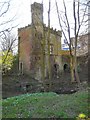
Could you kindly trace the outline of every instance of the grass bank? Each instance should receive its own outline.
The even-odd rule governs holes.
[[[68,95],[66,94],[62,94],[58,95],[58,94],[52,92],[44,93],[39,93],[27,94],[14,97],[8,98],[2,101],[3,110],[2,111],[2,117],[5,118],[74,118],[80,114],[81,113],[85,113],[83,114],[88,115],[88,92],[86,91],[81,91],[76,93]]]

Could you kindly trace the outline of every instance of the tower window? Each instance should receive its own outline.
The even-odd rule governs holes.
[[[19,35],[18,39],[20,42],[21,37]]]
[[[53,44],[50,44],[50,54],[53,54]]]

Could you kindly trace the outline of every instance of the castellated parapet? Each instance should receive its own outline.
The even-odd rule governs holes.
[[[54,34],[57,34],[58,36],[62,36],[62,34],[60,30],[57,30],[52,27],[51,29],[50,27],[50,32]],[[32,30],[32,24],[30,25],[29,23],[27,26],[20,28],[17,29],[20,31],[24,29],[31,28]],[[47,31],[48,31],[48,27],[46,27],[46,24],[42,24],[43,28],[43,32],[44,30]]]
[[[62,34],[60,30],[57,30],[52,27],[51,29],[50,27],[50,33],[55,34],[61,37],[62,37]],[[48,31],[49,28],[45,26],[47,25],[44,24],[44,30],[47,31]]]

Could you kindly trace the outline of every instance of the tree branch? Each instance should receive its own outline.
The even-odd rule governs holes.
[[[6,14],[9,9],[10,5],[10,0],[8,3],[4,2],[0,10],[0,12],[3,8],[5,4],[8,4],[6,10],[0,14],[0,18],[1,17],[5,14]]]

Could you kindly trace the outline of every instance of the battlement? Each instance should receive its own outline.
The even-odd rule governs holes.
[[[62,36],[62,34],[60,30],[57,30],[52,27],[51,29],[50,27],[50,33],[57,34],[58,36]],[[44,26],[44,30],[47,31],[48,31],[48,27],[46,27],[45,23]]]
[[[50,33],[55,34],[59,35],[57,36],[62,36],[62,34],[60,30],[57,30],[52,27],[51,29],[50,27]],[[28,24],[28,25],[24,27],[18,28],[18,31],[20,31],[24,29],[31,28],[32,28],[32,24]],[[45,23],[44,26],[43,26],[45,31],[48,31],[48,26],[47,28]]]
[[[20,31],[24,29],[30,28],[31,26],[29,23],[28,25],[24,27],[18,28],[18,31]]]

